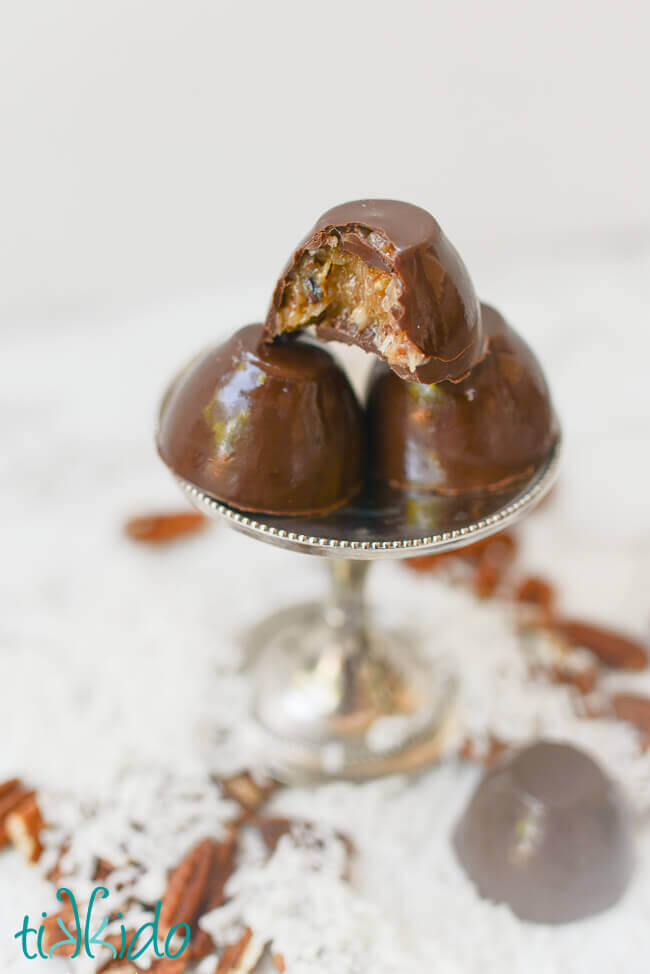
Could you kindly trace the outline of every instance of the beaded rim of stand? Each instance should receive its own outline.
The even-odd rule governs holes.
[[[557,474],[561,451],[561,438],[558,437],[546,462],[537,472],[535,481],[521,494],[501,509],[486,517],[463,527],[439,534],[392,540],[359,541],[308,535],[270,525],[248,514],[236,510],[210,496],[181,478],[180,483],[194,505],[209,516],[224,518],[232,527],[270,543],[314,554],[348,557],[407,557],[460,546],[502,530],[514,522],[535,502],[540,501],[554,481]]]

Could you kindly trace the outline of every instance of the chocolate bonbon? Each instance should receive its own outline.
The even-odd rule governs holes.
[[[362,412],[346,376],[328,352],[303,339],[282,340],[270,346],[260,341],[262,325],[251,325],[237,331],[227,342],[201,355],[178,380],[163,409],[157,439],[160,456],[175,473],[212,496],[242,510],[273,514],[321,514],[342,505],[361,489],[364,441]]]
[[[624,805],[616,787],[589,756],[571,745],[540,740],[508,758],[501,758],[480,782],[455,830],[452,840],[459,860],[482,896],[499,903],[506,902],[521,919],[539,923],[558,924],[573,921],[605,910],[616,903],[627,886],[633,863],[631,828]]]
[[[501,489],[528,477],[548,453],[557,434],[557,426],[546,382],[535,357],[526,344],[493,308],[482,304],[482,318],[490,345],[485,358],[459,383],[444,382],[430,385],[403,381],[382,363],[378,363],[371,374],[368,390],[368,414],[371,476],[377,484],[448,494]]]
[[[486,347],[479,304],[466,267],[429,212],[407,203],[391,200],[360,200],[337,206],[324,214],[293,255],[276,286],[265,327],[266,339],[314,325],[318,337],[357,345],[385,360],[397,374],[424,383],[461,380],[483,357]]]

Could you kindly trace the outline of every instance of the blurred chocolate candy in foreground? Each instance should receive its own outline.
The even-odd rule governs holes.
[[[614,784],[588,755],[567,744],[539,741],[490,768],[478,786],[456,828],[453,840],[458,858],[481,895],[496,902],[506,902],[521,919],[539,923],[559,924],[577,920],[607,909],[617,902],[628,884],[633,862],[631,828],[622,798]]]

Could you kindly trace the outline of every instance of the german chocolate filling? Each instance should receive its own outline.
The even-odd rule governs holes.
[[[406,368],[410,373],[425,360],[425,356],[399,326],[396,320],[401,289],[397,278],[385,270],[369,265],[359,257],[342,249],[336,236],[331,234],[324,246],[314,251],[306,251],[288,276],[278,315],[281,332],[287,332],[312,325],[331,327],[364,345],[368,345],[390,364]]]

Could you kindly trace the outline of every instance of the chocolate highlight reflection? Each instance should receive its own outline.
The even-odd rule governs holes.
[[[346,376],[330,354],[306,340],[284,339],[270,346],[261,341],[262,325],[250,325],[239,330],[227,342],[203,354],[176,383],[164,407],[157,438],[160,455],[173,472],[217,499],[242,510],[281,515],[321,514],[347,503],[361,489],[364,439],[362,411]]]
[[[527,345],[492,307],[481,305],[482,317],[489,343],[488,354],[462,382],[427,385],[400,380],[385,364],[378,363],[371,374],[368,389],[368,416],[371,478],[378,485],[450,495],[490,490],[500,490],[525,479],[548,454],[558,431],[546,381],[534,355]]]
[[[478,300],[465,265],[432,216],[417,206],[394,200],[362,200],[342,204],[325,213],[292,256],[276,286],[265,327],[266,339],[314,325],[319,339],[344,341],[379,355],[398,375],[423,383],[460,380],[483,358],[486,348]]]

